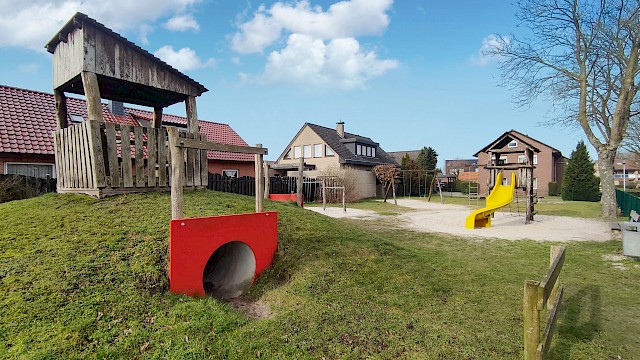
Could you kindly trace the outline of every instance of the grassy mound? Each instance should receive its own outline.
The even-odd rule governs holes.
[[[97,200],[82,196],[53,194],[0,205],[0,358],[258,358],[454,358],[520,358],[522,353],[522,285],[525,279],[541,279],[548,263],[548,245],[534,242],[470,241],[460,238],[393,230],[382,223],[366,223],[332,219],[287,204],[267,202],[267,209],[279,211],[279,247],[273,267],[264,273],[243,300],[269,306],[271,316],[259,319],[248,318],[228,304],[211,299],[195,299],[169,294],[166,274],[170,203],[168,194],[129,195]],[[568,290],[551,356],[557,358],[640,357],[637,314],[640,268],[628,260],[618,260],[627,270],[621,271],[602,255],[619,253],[619,242],[570,244],[562,279]],[[206,191],[185,193],[185,212],[188,217],[252,212],[254,198]]]

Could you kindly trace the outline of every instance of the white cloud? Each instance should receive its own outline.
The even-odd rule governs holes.
[[[390,19],[386,13],[391,7],[393,0],[352,0],[338,2],[330,6],[326,12],[319,6],[312,7],[308,0],[303,0],[293,4],[277,2],[268,9],[261,5],[251,20],[239,25],[240,31],[233,36],[232,47],[235,51],[242,53],[260,52],[279,39],[282,30],[306,35],[325,40],[366,35],[380,35],[387,27]]]
[[[197,31],[201,28],[198,23],[192,15],[176,15],[168,20],[164,25],[166,29],[174,31],[181,31],[181,32],[189,30]]]
[[[471,64],[481,66],[485,66],[494,61],[499,61],[500,57],[492,53],[496,49],[500,49],[510,44],[510,37],[502,37],[495,34],[491,34],[484,38],[481,46],[477,54],[473,55],[470,60]]]
[[[348,89],[363,86],[368,79],[384,74],[385,72],[398,66],[398,62],[394,60],[378,60],[375,51],[364,52],[355,38],[342,38],[331,40],[327,44],[323,41],[307,35],[297,34],[291,34],[287,42],[287,47],[280,51],[275,51],[270,54],[265,68],[264,79],[270,82],[275,82],[321,86],[339,87]]]
[[[32,0],[28,1],[2,0],[0,16],[0,46],[13,46],[24,47],[36,50],[42,50],[46,42],[78,11],[85,13],[115,31],[138,29],[149,22],[153,22],[164,16],[180,13],[202,0],[104,0],[100,1],[86,0]],[[146,36],[144,32],[141,37],[144,42]]]
[[[287,35],[286,47],[269,53],[263,76],[264,81],[348,88],[361,87],[371,78],[382,75],[389,70],[396,68],[399,63],[395,60],[379,60],[375,51],[364,51],[356,37],[367,35],[381,35],[389,25],[390,20],[387,14],[394,0],[347,0],[338,2],[332,5],[325,11],[319,6],[312,6],[308,0],[300,0],[292,3],[276,2],[269,8],[260,6],[249,21],[238,24],[238,30],[231,39],[231,46],[234,51],[244,54],[263,52],[267,47],[280,44]]]
[[[215,66],[217,63],[216,59],[211,58],[203,62],[198,56],[196,52],[189,48],[183,48],[176,51],[171,46],[167,45],[157,50],[154,54],[156,56],[170,65],[181,71],[185,71],[196,70],[202,68]]]

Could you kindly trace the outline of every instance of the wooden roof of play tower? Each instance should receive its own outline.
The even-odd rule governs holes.
[[[163,108],[185,100],[190,96],[196,97],[209,90],[202,85],[131,42],[82,13],[76,13],[67,23],[46,45],[47,51],[53,54],[53,86],[55,90],[83,95],[85,91],[81,77],[82,72],[96,73],[97,77],[100,97],[107,99],[157,108]]]

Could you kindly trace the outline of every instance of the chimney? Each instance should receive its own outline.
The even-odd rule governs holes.
[[[345,122],[341,121],[337,123],[336,129],[337,133],[340,137],[344,138],[344,123]]]
[[[108,102],[108,110],[114,115],[125,115],[124,105],[123,102],[110,100]]]

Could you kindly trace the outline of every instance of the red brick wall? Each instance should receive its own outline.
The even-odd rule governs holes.
[[[238,170],[238,176],[255,176],[255,166],[254,162],[227,161],[215,160],[210,159],[208,165],[208,169],[209,173],[222,174],[222,170]]]
[[[54,155],[28,154],[4,153],[0,153],[0,174],[5,174],[5,163],[34,163],[51,164],[55,164]]]

